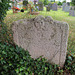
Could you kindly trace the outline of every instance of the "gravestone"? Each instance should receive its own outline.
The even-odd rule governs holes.
[[[55,2],[52,6],[52,10],[55,11],[57,11],[57,8],[58,6]]]
[[[70,6],[69,2],[67,3],[63,3],[63,5],[62,10],[66,12],[69,12],[70,8]]]
[[[39,11],[43,11],[44,5],[42,2],[38,2],[38,5]]]
[[[67,5],[70,6],[70,2],[67,2]]]
[[[69,15],[71,16],[75,16],[75,7],[74,6],[70,8]]]
[[[64,10],[65,12],[69,12],[70,8],[70,6],[66,5]]]
[[[46,11],[50,11],[52,8],[52,4],[50,2],[49,4],[44,7],[46,7]]]
[[[48,5],[44,6],[46,7],[46,11],[50,11],[50,7]]]
[[[48,5],[50,8],[51,10],[52,8],[52,4],[50,2]]]
[[[53,20],[50,16],[46,17],[41,16],[37,16],[37,17],[30,19],[24,19],[17,21],[16,21],[12,24],[13,38],[14,42],[19,46],[20,46],[26,50],[28,50],[31,56],[31,57],[35,59],[41,56],[45,57],[50,63],[52,63],[59,64],[62,68],[65,62],[67,49],[68,30],[68,24],[64,22],[56,21]]]
[[[63,3],[62,7],[62,11],[65,11],[65,8],[67,4],[65,3]]]

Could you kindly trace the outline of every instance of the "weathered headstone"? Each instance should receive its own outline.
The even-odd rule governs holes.
[[[51,10],[52,8],[52,4],[50,2],[48,5],[50,8]]]
[[[70,2],[67,2],[67,5],[70,6]]]
[[[37,16],[36,18],[30,19],[25,19],[17,21],[12,24],[13,38],[14,42],[19,46],[20,46],[26,50],[28,50],[30,53],[32,58],[33,57],[35,59],[41,56],[45,57],[50,63],[53,63],[58,64],[62,67],[63,67],[66,57],[67,47],[68,31],[68,24],[63,22],[55,21],[50,17],[49,16],[44,18],[43,16]]]
[[[38,2],[39,11],[43,11],[44,5],[42,2]]]
[[[75,7],[71,7],[69,13],[70,16],[75,16]]]
[[[50,8],[47,4],[46,7],[46,11],[50,11]]]
[[[69,12],[70,8],[70,4],[68,3],[63,3],[62,10],[66,12]]]
[[[57,11],[57,8],[58,6],[55,2],[52,6],[52,10],[55,11]]]
[[[69,12],[70,8],[70,6],[66,5],[64,10],[65,12]]]
[[[67,4],[65,3],[63,3],[62,8],[63,12],[64,11]]]
[[[50,11],[52,8],[52,4],[50,2],[49,4],[44,7],[46,7],[46,11]]]

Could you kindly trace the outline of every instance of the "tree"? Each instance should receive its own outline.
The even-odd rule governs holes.
[[[44,0],[44,5],[47,5],[47,0]]]
[[[61,3],[66,3],[66,0],[65,0]]]
[[[10,4],[10,0],[0,0],[0,23],[2,23],[2,20],[3,22],[5,15],[6,17],[6,13],[8,9],[9,6],[10,8],[9,2]]]
[[[6,42],[6,41],[11,43],[12,41],[12,36],[10,36],[12,33],[12,31],[8,29],[7,25],[3,22],[5,16],[6,16],[8,9],[8,7],[10,7],[9,3],[13,2],[11,1],[13,0],[0,0],[0,42]]]
[[[72,0],[71,4],[74,6],[75,6],[75,0]]]

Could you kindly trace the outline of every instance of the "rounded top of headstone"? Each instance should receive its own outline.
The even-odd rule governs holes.
[[[44,20],[49,21],[53,21],[53,18],[50,16],[48,16],[44,18],[46,19]]]
[[[43,17],[41,14],[39,17],[38,15],[35,19],[35,21],[39,21],[43,20],[49,22],[53,21],[52,17],[50,16]]]
[[[39,21],[46,19],[44,17],[40,15],[40,16],[35,17],[35,19],[36,21],[41,20]]]

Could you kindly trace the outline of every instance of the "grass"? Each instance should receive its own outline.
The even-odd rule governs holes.
[[[45,7],[44,11],[40,12],[42,11],[38,11],[41,13],[38,15],[49,16],[50,16],[55,20],[67,22],[69,25],[69,32],[68,45],[68,51],[71,51],[74,56],[75,54],[75,17],[69,16],[69,13],[67,12],[62,11],[62,9],[60,9],[57,11],[52,11],[52,10],[48,12],[48,10],[47,12]],[[11,26],[12,22],[22,19],[27,18],[31,18],[36,16],[34,15],[28,15],[26,10],[24,13],[21,12],[13,14],[12,11],[13,10],[9,10],[7,13],[7,17],[6,15],[4,22],[8,25],[9,28]]]

